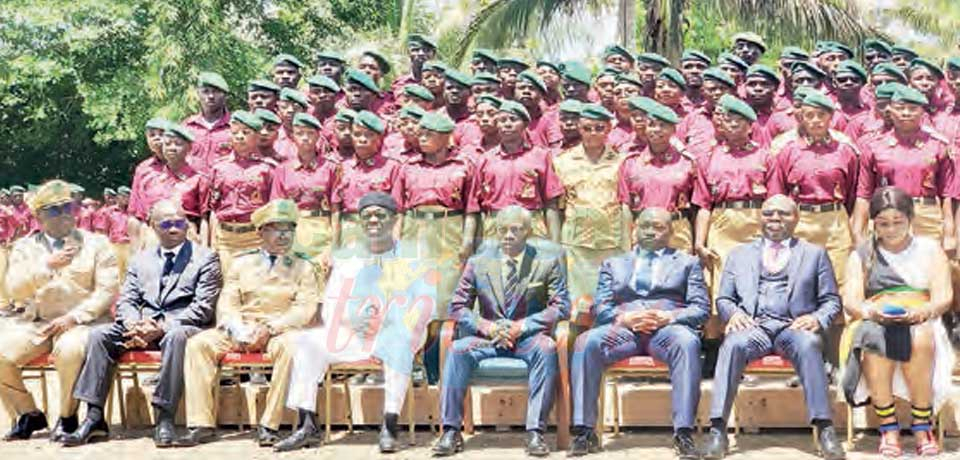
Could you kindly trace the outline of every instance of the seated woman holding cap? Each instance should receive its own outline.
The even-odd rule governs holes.
[[[841,361],[846,363],[842,373],[842,386],[848,403],[855,406],[872,403],[880,422],[880,454],[892,458],[902,454],[894,402],[894,396],[909,400],[911,404],[912,425],[918,457],[939,455],[938,442],[932,431],[933,414],[945,401],[950,388],[954,357],[941,317],[951,306],[953,295],[947,257],[936,240],[912,235],[911,228],[914,212],[912,198],[900,188],[886,187],[877,190],[870,199],[869,214],[874,226],[874,237],[851,254],[847,268],[847,283],[844,295],[845,312],[854,320],[848,327],[841,342]]]

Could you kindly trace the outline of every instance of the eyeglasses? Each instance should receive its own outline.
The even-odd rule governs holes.
[[[73,203],[71,202],[60,205],[44,207],[40,210],[46,217],[50,218],[54,218],[59,217],[65,215],[72,214],[73,208]]]
[[[187,227],[187,219],[170,219],[159,222],[160,229],[164,231],[168,231],[175,228],[179,230],[185,230]]]
[[[788,217],[792,215],[794,211],[776,209],[772,210],[771,209],[761,210],[761,215],[765,217],[772,217],[776,215],[780,217]]]

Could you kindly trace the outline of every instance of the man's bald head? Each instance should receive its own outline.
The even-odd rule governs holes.
[[[778,194],[770,197],[762,204],[761,214],[762,232],[766,239],[777,242],[786,240],[792,237],[799,219],[798,208],[796,202],[786,196]]]
[[[665,209],[661,208],[651,207],[643,210],[640,214],[637,220],[638,243],[641,248],[648,251],[656,251],[661,249],[667,247],[672,235],[672,214]]]
[[[797,205],[795,201],[786,195],[778,194],[770,197],[765,200],[761,208],[766,210],[769,206],[772,209],[789,209],[795,212],[797,211]]]

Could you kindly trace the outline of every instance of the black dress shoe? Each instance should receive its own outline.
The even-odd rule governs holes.
[[[58,419],[57,423],[51,433],[49,439],[52,442],[62,442],[65,437],[75,431],[79,425],[77,416],[75,415],[68,417],[62,417]]]
[[[728,447],[728,441],[726,431],[715,427],[711,427],[708,434],[708,438],[705,445],[703,455],[703,460],[719,460],[725,457]]]
[[[820,430],[818,438],[821,457],[827,460],[845,460],[845,452],[840,442],[837,437],[834,426],[829,426]]]
[[[74,432],[63,437],[62,444],[66,447],[74,447],[84,445],[95,442],[108,440],[109,434],[109,427],[104,420],[94,420],[87,418]]]
[[[7,441],[26,440],[30,438],[33,432],[42,430],[48,427],[47,421],[43,413],[39,411],[33,411],[21,415],[11,430],[4,435],[3,440]]]
[[[278,431],[264,426],[259,426],[257,434],[257,442],[260,447],[270,447],[275,445],[281,439]]]
[[[549,455],[550,450],[545,441],[542,433],[538,431],[532,430],[528,432],[528,440],[526,450],[528,456],[543,457]]]
[[[384,414],[384,419],[379,436],[379,448],[381,453],[393,453],[399,450],[399,444],[397,440],[398,427],[397,429],[399,415],[394,413]]]
[[[678,459],[683,460],[700,460],[700,453],[697,448],[696,444],[691,433],[687,432],[681,432],[674,435],[673,440],[674,450]]]
[[[173,447],[175,439],[175,431],[174,420],[167,418],[159,418],[155,427],[154,440],[155,446],[159,448],[164,448]]]
[[[274,451],[279,452],[284,452],[320,446],[322,443],[322,438],[319,431],[311,427],[301,427],[295,431],[288,437],[275,443],[273,446]]]
[[[577,457],[586,455],[590,453],[589,448],[589,434],[587,431],[583,431],[575,436],[568,451],[568,457]]]
[[[463,450],[463,439],[459,430],[447,429],[432,449],[434,456],[450,456],[460,452]]]
[[[185,447],[190,447],[211,442],[217,439],[216,433],[214,428],[206,427],[196,427],[189,430],[188,434],[178,439],[175,444],[176,446]]]

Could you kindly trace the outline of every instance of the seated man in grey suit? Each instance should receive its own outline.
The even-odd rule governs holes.
[[[558,247],[554,250],[538,249],[526,242],[531,230],[531,213],[517,205],[500,210],[496,218],[499,243],[470,258],[467,262],[449,306],[449,317],[457,321],[458,339],[454,341],[443,369],[441,395],[441,415],[444,433],[433,449],[436,456],[451,455],[462,450],[463,442],[460,433],[463,416],[463,400],[473,371],[482,360],[497,357],[519,358],[526,362],[529,371],[526,428],[528,432],[527,453],[534,456],[545,456],[550,453],[543,436],[555,393],[559,367],[556,344],[551,335],[556,323],[569,317],[570,301],[566,283],[562,250]],[[479,314],[473,311],[475,301],[479,302]]]
[[[103,409],[113,377],[117,360],[124,351],[158,347],[161,351],[161,364],[158,382],[152,399],[157,421],[154,440],[159,448],[173,445],[175,416],[184,387],[183,361],[187,339],[211,323],[222,283],[219,259],[215,253],[186,239],[188,222],[179,206],[169,201],[160,201],[154,205],[150,213],[150,222],[161,244],[141,252],[128,263],[127,273],[116,307],[116,321],[91,331],[85,364],[74,389],[74,398],[87,404],[86,419],[77,430],[63,440],[65,446],[78,446],[109,435]]]
[[[593,310],[594,328],[577,338],[571,365],[574,439],[569,452],[572,457],[597,452],[599,445],[594,429],[598,414],[598,396],[604,369],[617,361],[640,354],[650,355],[668,365],[671,379],[675,451],[680,459],[699,459],[699,452],[693,439],[693,431],[700,394],[701,371],[699,330],[710,314],[709,301],[699,258],[667,247],[672,233],[672,216],[662,208],[647,208],[638,217],[639,245],[635,252],[609,258],[601,265]]]
[[[793,234],[799,219],[797,205],[790,199],[780,194],[766,200],[761,208],[762,238],[736,247],[729,255],[723,269],[716,305],[721,318],[726,324],[725,337],[720,349],[715,372],[713,393],[710,411],[711,427],[704,455],[708,459],[722,459],[727,451],[726,423],[745,367],[749,362],[774,352],[790,360],[796,369],[802,384],[810,422],[819,429],[819,446],[824,459],[843,459],[845,455],[832,424],[831,402],[828,397],[828,382],[822,359],[823,340],[821,333],[827,330],[841,308],[833,269],[825,249],[795,238]]]

